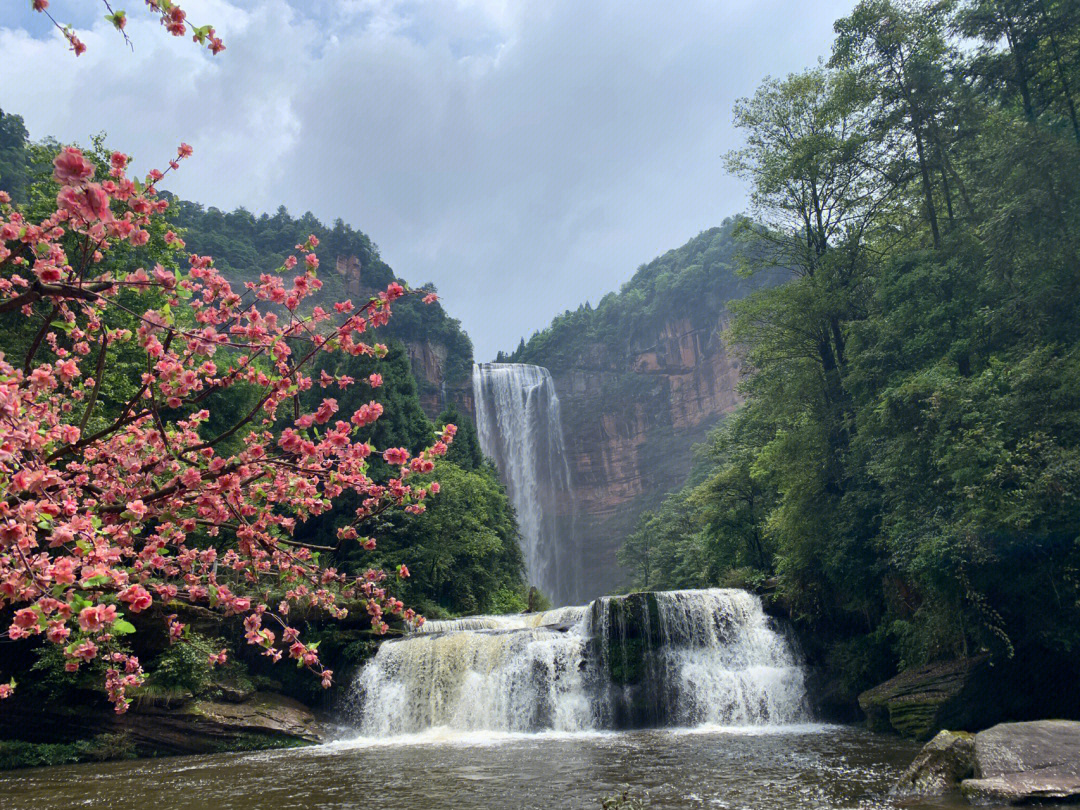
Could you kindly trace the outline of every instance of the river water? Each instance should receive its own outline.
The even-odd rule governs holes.
[[[627,785],[654,810],[701,808],[763,810],[890,810],[901,807],[921,810],[962,808],[963,803],[948,801],[896,804],[884,797],[890,783],[915,755],[919,745],[849,727],[808,725],[783,727],[531,734],[466,733],[431,730],[420,735],[385,739],[358,738],[305,749],[78,765],[9,772],[0,776],[0,807],[4,810],[70,810],[74,808],[122,808],[206,810],[332,810],[354,808],[392,810],[598,810],[601,798]]]

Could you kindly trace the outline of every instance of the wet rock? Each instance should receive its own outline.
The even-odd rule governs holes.
[[[868,728],[877,731],[894,731],[905,737],[927,741],[943,728],[983,728],[999,718],[1001,702],[995,699],[988,656],[978,656],[925,666],[909,670],[859,695],[858,702],[866,716]]]
[[[328,732],[306,706],[288,697],[270,693],[260,693],[242,703],[205,700],[196,700],[178,709],[160,709],[153,707],[128,713],[119,717],[116,722],[140,750],[151,750],[157,753],[187,754],[260,747],[323,742]]]
[[[322,742],[330,736],[329,728],[318,721],[306,706],[288,697],[272,693],[258,693],[241,703],[204,699],[189,699],[181,704],[159,700],[137,700],[126,714],[118,715],[106,706],[66,706],[14,705],[0,717],[0,738],[45,743],[85,740],[103,735],[120,735],[138,755],[194,754],[293,746]]]
[[[256,693],[255,688],[249,683],[236,680],[219,680],[210,684],[207,692],[212,696],[223,701],[231,703],[242,703],[252,698]]]
[[[1019,723],[1004,723],[975,735],[975,778],[964,780],[961,785],[962,792],[972,803],[990,803],[1020,805],[1047,802],[1080,803],[1080,721],[1045,720]]]
[[[961,781],[973,775],[975,752],[974,735],[966,732],[941,731],[925,746],[913,762],[895,783],[892,792],[898,796],[922,796],[943,795],[957,790]]]

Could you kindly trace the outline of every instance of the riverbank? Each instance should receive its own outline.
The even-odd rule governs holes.
[[[42,707],[26,701],[6,705],[0,719],[0,770],[85,762],[301,747],[327,741],[330,737],[330,725],[298,700],[277,693],[252,691],[228,699],[194,698],[170,705],[150,701],[135,704],[127,714],[117,715],[106,707]]]

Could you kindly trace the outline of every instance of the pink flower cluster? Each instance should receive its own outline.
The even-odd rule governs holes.
[[[185,36],[190,28],[193,41],[204,46],[215,55],[226,49],[222,41],[217,35],[213,27],[207,26],[196,27],[188,21],[186,12],[171,0],[144,0],[150,11],[158,16],[161,23],[171,35],[179,37]],[[70,25],[63,25],[56,20],[49,10],[49,0],[30,0],[33,10],[45,14],[66,39],[71,49],[77,56],[85,52],[86,46],[78,37]],[[105,17],[130,45],[130,41],[126,32],[127,16],[123,10],[114,11],[107,0],[101,0],[106,13]]]
[[[32,222],[0,191],[0,312],[20,312],[43,323],[25,358],[0,358],[0,480],[8,482],[0,506],[0,610],[14,617],[2,635],[14,640],[40,635],[63,648],[69,671],[95,660],[105,663],[105,687],[118,712],[125,710],[144,673],[123,640],[136,629],[128,617],[146,612],[163,623],[171,640],[183,643],[187,628],[167,607],[177,602],[200,605],[242,618],[246,639],[275,661],[287,654],[331,685],[332,674],[285,620],[293,605],[343,618],[350,600],[360,601],[377,633],[387,631],[389,615],[414,624],[423,620],[387,592],[382,571],[351,577],[321,563],[308,545],[292,537],[298,524],[329,509],[344,493],[357,493],[360,506],[336,539],[374,549],[375,541],[359,530],[389,508],[420,513],[439,485],[424,478],[453,439],[455,426],[445,426],[433,446],[414,456],[402,447],[375,451],[359,432],[383,416],[383,406],[373,401],[345,415],[334,397],[325,397],[313,413],[297,413],[297,395],[315,385],[306,371],[324,351],[381,357],[387,350],[363,337],[389,320],[392,303],[407,293],[397,282],[359,307],[345,300],[328,311],[305,302],[319,287],[314,235],[280,269],[304,268],[288,287],[270,273],[236,291],[206,256],[189,255],[186,269],[161,267],[131,269],[107,258],[120,245],[139,248],[164,231],[163,245],[182,252],[183,239],[153,222],[169,208],[155,185],[192,152],[183,144],[164,172],[152,171],[142,184],[127,176],[128,156],[114,152],[102,167],[75,148],[64,148],[54,161],[54,178],[60,186],[53,214]],[[97,393],[111,359],[120,348],[142,352],[145,370],[130,401],[106,415]],[[208,439],[209,396],[240,383],[259,391],[256,406]],[[248,595],[267,592],[265,580],[288,589],[275,610]],[[374,453],[397,470],[387,483],[375,483],[368,468]],[[108,313],[120,309],[137,323],[132,329],[107,329]],[[207,536],[236,538],[221,550],[190,541]],[[347,386],[355,381],[323,374],[320,387]],[[14,685],[0,685],[0,698],[10,695]],[[373,373],[367,382],[376,388],[382,379]],[[225,664],[224,650],[211,663]]]

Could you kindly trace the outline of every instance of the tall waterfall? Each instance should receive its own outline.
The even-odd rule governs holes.
[[[473,366],[473,385],[479,439],[483,452],[494,460],[501,473],[518,518],[529,579],[557,604],[565,604],[579,597],[577,584],[580,560],[573,533],[573,508],[569,469],[563,437],[559,403],[550,374],[546,368],[523,364],[484,363]]]
[[[742,590],[714,589],[600,598],[586,607],[564,608],[538,614],[480,617],[429,623],[418,633],[384,644],[359,674],[351,692],[361,733],[367,736],[409,734],[440,726],[463,731],[570,731],[712,724],[737,725],[776,725],[806,720],[803,674],[794,650],[764,612],[759,598]]]

